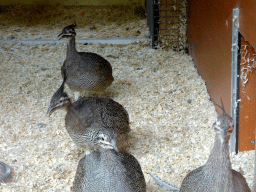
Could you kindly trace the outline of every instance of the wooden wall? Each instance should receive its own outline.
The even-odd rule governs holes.
[[[256,1],[254,0],[239,0],[238,3],[239,13],[240,11],[239,21],[240,25],[239,30],[245,39],[255,48],[256,48],[256,10]]]
[[[240,151],[249,150],[253,150],[255,145],[252,141],[256,139],[253,133],[254,133],[256,125],[256,99],[255,95],[256,91],[256,64],[255,59],[256,51],[243,36],[241,39],[241,65],[240,63],[241,68],[240,75],[241,79],[240,84],[240,95],[241,103],[240,101],[239,122],[239,130],[238,145]]]
[[[194,61],[199,73],[206,82],[207,89],[211,97],[215,102],[220,103],[220,98],[222,98],[227,112],[229,112],[230,106],[230,98],[231,62],[232,26],[232,8],[236,7],[236,3],[232,1],[212,0],[205,1],[201,0],[194,1],[192,0],[188,0],[188,37],[189,51]]]
[[[231,108],[230,104],[231,100],[231,56],[232,34],[232,12],[234,8],[239,8],[239,30],[242,35],[252,46],[256,48],[256,10],[256,1],[250,0],[246,1],[240,0],[210,0],[206,1],[202,0],[188,0],[188,37],[189,51],[194,61],[199,73],[206,82],[207,88],[212,100],[213,100],[220,104],[220,99],[222,97],[226,111],[229,112]],[[255,127],[249,127],[244,124],[244,119],[239,118],[239,131],[238,136],[239,140],[238,147],[239,151],[254,149],[254,145],[249,145],[249,140],[248,135],[254,138],[254,131]],[[250,109],[250,115],[256,116],[256,110]],[[239,104],[245,109],[249,103],[242,103],[243,101]],[[242,133],[248,132],[246,137]],[[254,94],[249,97],[255,98]],[[256,78],[255,76],[251,76],[251,78]],[[246,146],[241,143],[247,143]],[[216,110],[220,113],[219,109]]]

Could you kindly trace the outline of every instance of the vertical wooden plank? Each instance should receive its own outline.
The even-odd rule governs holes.
[[[255,148],[254,141],[255,143],[255,132],[254,134],[256,123],[256,67],[256,57],[255,59],[256,52],[254,48],[250,44],[244,37],[241,37],[241,61],[240,65],[241,70],[240,71],[240,97],[241,101],[240,101],[239,124],[238,147],[239,151],[254,150]]]

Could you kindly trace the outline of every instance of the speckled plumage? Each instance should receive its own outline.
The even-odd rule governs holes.
[[[63,64],[61,68],[62,76],[65,72],[67,76],[67,80],[66,82],[69,87],[72,91],[81,93],[82,91],[86,91],[99,92],[103,91],[109,86],[110,86],[114,79],[112,75],[112,68],[109,62],[98,54],[89,52],[77,52],[75,45],[75,37],[76,35],[75,30],[76,24],[72,24],[74,25],[69,25],[65,27],[59,36],[62,38],[66,38],[68,39],[66,59]],[[79,98],[77,96],[76,100]]]
[[[72,191],[75,192],[138,192],[146,192],[146,185],[143,173],[140,166],[139,162],[130,154],[126,152],[122,151],[117,152],[113,150],[100,149],[91,152],[91,154],[86,156],[80,160],[78,165]]]
[[[128,139],[128,134],[130,130],[129,123],[129,116],[127,112],[123,106],[109,98],[87,97],[80,97],[78,101],[72,103],[70,98],[68,96],[64,91],[64,87],[66,78],[65,77],[61,86],[52,97],[50,105],[48,109],[47,113],[51,114],[56,110],[64,107],[67,111],[65,119],[65,125],[68,132],[71,137],[77,146],[88,148],[86,147],[97,145],[95,136],[103,134],[109,134],[109,138],[117,137],[119,146],[122,146],[124,139]],[[117,136],[113,135],[117,134]]]
[[[225,113],[224,107],[222,102],[222,107],[218,106],[224,111],[222,115],[218,116],[217,121],[212,125],[216,133],[214,146],[206,164],[188,173],[182,182],[179,192],[183,192],[220,192],[249,192],[251,191],[245,179],[242,174],[232,169],[229,154],[229,139],[234,127],[233,126],[233,120],[230,116]],[[162,180],[152,177],[161,185]],[[173,188],[174,186],[170,185],[165,188]],[[165,183],[165,187],[169,184]]]
[[[232,169],[229,154],[229,139],[234,127],[233,126],[233,120],[230,116],[225,113],[224,107],[222,102],[222,107],[220,107],[223,111],[222,115],[218,116],[217,120],[214,124],[213,127],[216,132],[215,141],[214,146],[208,160],[205,165],[196,169],[192,171],[186,176],[181,185],[180,192],[204,191],[215,192],[221,191],[226,192],[247,192],[251,191],[245,179],[242,174]]]
[[[117,134],[118,138],[124,135],[126,136],[130,130],[129,123],[129,117],[126,111],[123,106],[109,98],[87,97],[80,97],[79,100],[69,105],[67,109],[67,113],[65,119],[65,124],[66,128],[70,135],[78,146],[84,147],[83,136],[84,132],[89,128],[96,129],[92,127],[95,123],[102,126],[106,125],[108,127],[113,129]],[[118,146],[122,146],[121,141],[120,141]]]

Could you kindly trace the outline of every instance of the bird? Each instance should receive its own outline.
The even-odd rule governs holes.
[[[155,181],[161,185],[163,184],[167,188],[182,192],[195,192],[193,191],[202,192],[206,191],[211,192],[220,192],[218,191],[227,192],[249,192],[251,191],[245,179],[242,174],[232,169],[229,154],[229,142],[230,136],[234,128],[233,119],[225,112],[224,105],[221,99],[222,106],[216,105],[222,109],[223,113],[217,117],[216,122],[212,125],[216,133],[215,135],[215,139],[213,148],[205,165],[202,166],[188,173],[182,182],[179,190],[174,186],[163,181],[153,174],[151,175]]]
[[[136,158],[132,155],[128,153],[121,150],[117,151],[113,149],[107,149],[101,148],[98,150],[94,150],[88,155],[86,155],[79,161],[72,189],[73,192],[97,192],[101,191],[108,192],[146,192],[146,184],[144,176],[139,163]]]
[[[105,59],[101,56],[95,53],[89,52],[77,52],[75,45],[75,41],[76,31],[75,33],[76,21],[74,23],[63,28],[62,32],[58,35],[59,39],[63,39],[67,40],[67,49],[66,58],[61,68],[62,78],[65,72],[67,76],[67,80],[66,82],[69,87],[74,93],[76,102],[83,91],[88,92],[103,92],[106,88],[110,86],[114,80],[114,78],[112,75],[112,67],[110,63]]]
[[[60,87],[53,95],[49,106],[47,112],[49,116],[55,111],[59,109],[63,109],[67,111],[65,118],[65,126],[67,131],[77,146],[81,147],[86,149],[86,154],[90,154],[90,149],[99,146],[99,142],[104,139],[110,146],[114,145],[115,141],[119,143],[119,146],[123,146],[128,139],[130,130],[129,123],[129,116],[127,112],[123,106],[110,98],[92,97],[80,97],[76,102],[72,102],[68,95],[64,91],[66,79],[66,75],[64,73],[63,81]]]

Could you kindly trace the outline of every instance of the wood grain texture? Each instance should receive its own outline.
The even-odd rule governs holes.
[[[207,88],[212,100],[218,103],[220,102],[220,98],[222,97],[227,113],[230,114],[230,101],[231,79],[231,60],[232,28],[232,7],[235,7],[236,3],[232,1],[222,2],[224,1],[194,1],[188,0],[188,34],[189,52],[194,61],[199,73],[206,82]],[[219,114],[222,112],[218,109],[217,109]]]
[[[250,42],[251,46],[254,46],[252,47],[256,48],[256,40],[255,36],[256,28],[255,22],[256,24],[256,11],[255,13],[256,5],[256,1],[252,0],[248,0],[244,1],[243,0],[239,0],[239,9],[240,13],[239,20],[239,29],[240,33],[244,36],[246,40]]]
[[[206,82],[207,89],[210,95],[211,99],[218,103],[222,97],[227,114],[230,114],[231,88],[231,56],[232,34],[232,10],[235,8],[239,8],[239,30],[246,40],[250,43],[252,47],[256,47],[255,30],[256,32],[256,14],[255,10],[256,6],[256,2],[251,0],[247,1],[235,0],[226,0],[228,1],[214,0],[206,1],[200,0],[194,1],[188,0],[188,36],[189,52],[193,59],[199,73]],[[252,73],[246,89],[248,95],[252,100],[248,101],[246,94],[241,94],[242,101],[240,110],[241,114],[239,121],[239,151],[252,150],[255,148],[251,143],[254,137],[255,122],[252,117],[255,116],[254,100],[253,92],[255,93],[256,74]],[[222,112],[218,109],[216,109],[219,115]],[[243,118],[247,116],[249,118]]]
[[[256,91],[256,72],[255,58],[254,56],[256,53],[255,49],[250,45],[248,41],[247,42],[243,36],[241,39],[241,67],[240,80],[241,78],[240,87],[240,100],[241,98],[239,113],[239,126],[238,145],[239,151],[254,150],[255,146],[256,145],[250,142],[255,139],[254,133],[256,124],[256,99],[255,95]],[[243,82],[247,82],[243,86]]]

